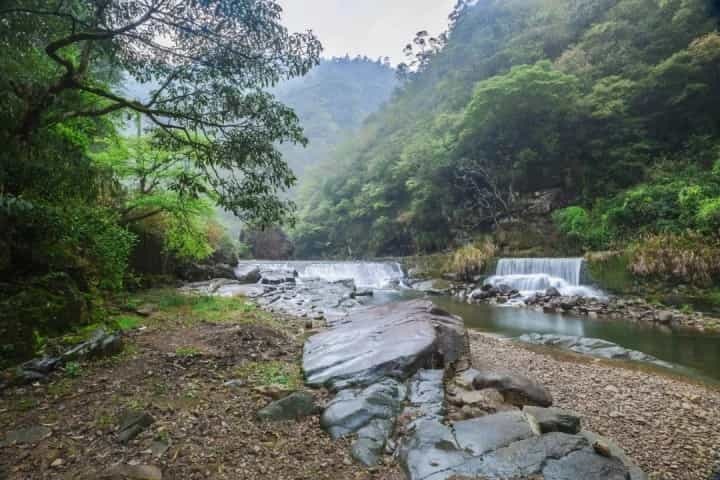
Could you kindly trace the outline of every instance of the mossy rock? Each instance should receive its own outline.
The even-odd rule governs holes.
[[[43,338],[61,334],[74,327],[88,324],[90,319],[90,309],[86,296],[77,286],[70,276],[62,273],[57,273],[34,279],[23,284],[6,287],[5,298],[0,304],[0,327],[1,349],[0,353],[6,360],[11,359],[21,360],[33,356],[41,345]]]

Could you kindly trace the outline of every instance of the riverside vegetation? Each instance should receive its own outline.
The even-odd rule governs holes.
[[[349,279],[296,281],[296,270],[235,272],[238,257],[344,258],[401,256],[418,269],[410,276],[431,278],[424,292],[483,296],[482,282],[500,256],[585,256],[593,278],[609,293],[642,295],[649,301],[560,299],[552,290],[530,299],[540,310],[623,317],[715,329],[718,321],[693,311],[720,306],[720,7],[715,0],[459,0],[450,14],[448,30],[435,38],[421,30],[405,49],[406,62],[393,69],[388,59],[323,58],[316,34],[288,32],[277,0],[8,0],[0,6],[0,73],[0,257],[0,478],[378,478],[389,480],[460,474],[578,476],[583,469],[603,478],[644,478],[622,447],[655,479],[703,479],[717,472],[717,432],[711,428],[720,407],[717,390],[669,375],[464,333],[463,321],[423,299],[402,303],[372,296],[405,277],[397,264],[374,264],[392,270],[382,284],[360,289]],[[337,376],[334,351],[353,358],[353,348],[366,353],[361,366],[347,360]],[[485,300],[502,304],[519,293],[497,288]],[[580,430],[581,422],[620,444]],[[319,421],[337,441],[320,432]],[[543,410],[554,402],[565,410]]]

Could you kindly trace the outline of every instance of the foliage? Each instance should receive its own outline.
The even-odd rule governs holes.
[[[463,279],[471,281],[474,275],[482,273],[488,269],[497,252],[497,248],[490,238],[484,240],[463,246],[455,251],[449,259],[446,270],[458,275]]]
[[[720,108],[720,79],[717,75],[720,39],[705,0],[658,2],[651,0],[606,0],[596,1],[552,0],[495,0],[483,2],[459,2],[451,17],[450,29],[430,55],[418,63],[390,101],[323,165],[324,172],[336,172],[315,180],[301,191],[299,221],[294,233],[299,256],[401,255],[443,250],[496,228],[503,220],[515,217],[519,199],[544,189],[558,189],[579,208],[556,214],[558,225],[582,248],[602,248],[629,241],[644,232],[696,229],[706,235],[717,231],[718,203],[711,172],[720,137],[720,122],[714,113]],[[429,44],[425,35],[418,35],[413,54]]]
[[[581,244],[581,246],[587,249],[596,249],[601,248],[607,245],[607,226],[601,217],[600,221],[594,222],[587,210],[582,207],[576,206],[573,206],[558,210],[553,213],[553,219],[561,232],[572,240]]]
[[[75,378],[81,375],[82,371],[82,367],[79,362],[73,361],[69,361],[64,366],[64,370],[66,375],[71,378]]]
[[[290,205],[276,196],[278,190],[289,187],[295,180],[274,145],[281,142],[305,143],[296,115],[262,89],[306,72],[318,63],[321,46],[311,32],[290,34],[280,22],[282,9],[272,0],[219,0],[195,2],[157,0],[131,4],[118,0],[103,2],[79,0],[73,1],[8,1],[1,12],[5,35],[0,36],[4,51],[26,50],[35,46],[48,55],[43,76],[28,77],[23,65],[12,64],[18,71],[17,77],[8,79],[3,89],[11,98],[12,136],[34,142],[44,129],[65,125],[66,120],[98,118],[122,110],[136,111],[164,133],[161,145],[170,150],[187,149],[186,156],[217,195],[217,202],[240,217],[269,223],[282,219]],[[124,71],[137,82],[157,85],[146,100],[127,98],[106,83],[96,81],[105,69],[116,75]],[[203,187],[194,176],[186,176],[178,187],[191,194],[200,192]],[[168,40],[157,42],[158,36]]]
[[[295,179],[276,146],[306,143],[296,114],[268,92],[277,83],[305,74],[318,63],[321,45],[311,32],[292,34],[281,24],[281,7],[273,0],[211,0],[199,2],[152,0],[145,2],[81,0],[8,0],[0,8],[0,46],[6,54],[0,60],[0,181],[0,279],[3,308],[12,308],[2,318],[3,344],[11,346],[17,358],[32,354],[51,330],[69,329],[104,313],[97,300],[103,295],[124,288],[133,246],[147,229],[161,232],[166,252],[193,259],[206,258],[220,241],[208,215],[214,203],[246,220],[267,224],[285,220],[292,209],[291,203],[280,195]],[[117,136],[127,115],[150,128],[138,130],[145,137],[127,140]],[[131,95],[124,86],[145,86],[146,96]]]
[[[702,286],[710,285],[720,274],[720,246],[717,241],[709,239],[690,233],[681,235],[668,233],[664,234],[649,235],[634,245],[632,249],[632,260],[630,266],[631,271],[636,275],[670,281],[679,281]]]

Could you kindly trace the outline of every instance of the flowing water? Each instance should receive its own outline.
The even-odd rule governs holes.
[[[629,349],[637,350],[674,364],[691,369],[690,375],[720,381],[720,334],[706,334],[690,330],[672,329],[645,323],[619,320],[595,319],[564,314],[548,314],[527,308],[494,306],[485,304],[468,304],[451,297],[432,296],[432,300],[441,307],[464,318],[467,327],[512,338],[529,332],[579,336],[608,340]],[[300,287],[312,285],[312,278],[329,282],[352,279],[359,288],[374,289],[374,296],[358,299],[364,305],[382,304],[422,296],[420,292],[404,288],[405,278],[401,265],[391,262],[324,262],[243,262],[243,264],[257,265],[263,270],[297,271]],[[493,282],[505,283],[525,293],[544,290],[548,286],[556,286],[562,293],[579,292],[594,296],[603,295],[599,291],[583,283],[583,267],[581,259],[506,259],[499,262]],[[315,296],[323,298],[323,290],[319,290]]]
[[[300,280],[320,279],[329,282],[352,279],[358,287],[380,289],[397,287],[401,284],[405,277],[400,264],[393,262],[339,262],[317,261],[262,262],[248,261],[239,264],[257,265],[263,270],[296,271]]]
[[[493,286],[506,285],[518,291],[526,297],[534,293],[543,292],[552,287],[556,288],[561,294],[566,296],[601,297],[605,296],[603,292],[588,285],[582,285],[584,262],[583,258],[505,258],[498,261],[495,274],[485,282]]]
[[[564,314],[548,314],[527,308],[517,307],[501,307],[485,304],[468,304],[450,297],[432,297],[438,306],[464,318],[466,327],[509,337],[516,337],[526,333],[537,333],[580,336],[607,340],[627,348],[645,353],[667,362],[691,369],[691,377],[706,377],[720,382],[720,334],[710,334],[684,329],[672,329],[642,322],[608,319],[593,319]]]

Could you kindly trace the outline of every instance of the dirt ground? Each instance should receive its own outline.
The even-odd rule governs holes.
[[[349,441],[334,442],[321,430],[317,416],[298,421],[267,423],[256,420],[255,412],[269,403],[278,390],[302,388],[299,365],[303,335],[302,325],[290,319],[271,319],[255,312],[229,321],[216,311],[207,313],[215,322],[197,321],[204,311],[195,312],[194,321],[186,321],[181,308],[169,315],[165,312],[142,321],[151,326],[127,334],[125,353],[112,359],[82,365],[82,370],[74,379],[65,372],[56,374],[51,383],[13,389],[0,396],[0,433],[36,426],[49,428],[47,437],[35,443],[0,447],[0,479],[93,479],[106,477],[113,466],[154,466],[161,470],[163,480],[210,479],[309,479],[373,479],[400,480],[404,477],[395,465],[367,469],[355,464],[350,458]],[[118,441],[119,418],[127,410],[146,412],[154,418],[154,423],[125,446]],[[241,386],[224,386],[225,381],[239,379]],[[324,400],[324,392],[316,392],[320,401]]]

